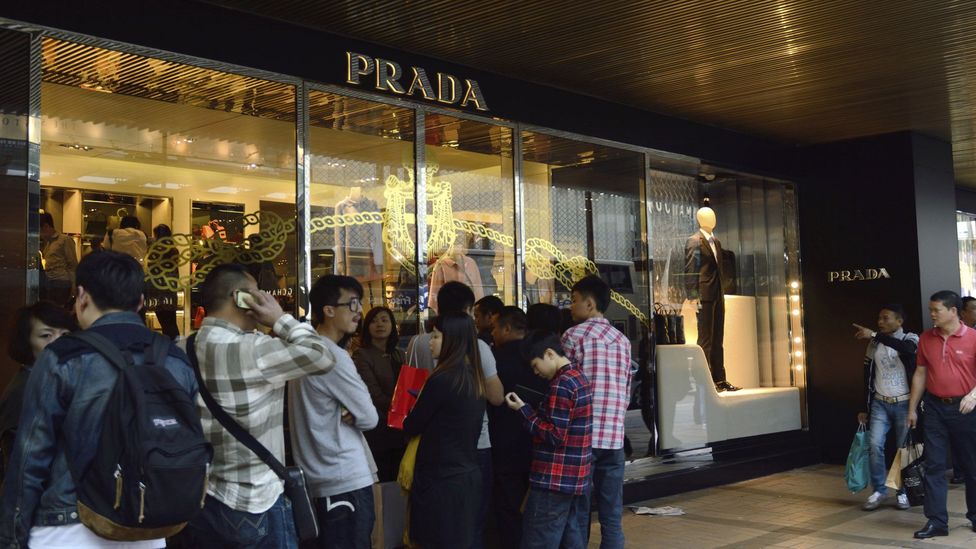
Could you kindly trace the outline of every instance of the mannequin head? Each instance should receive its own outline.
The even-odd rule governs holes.
[[[701,229],[703,229],[708,232],[712,232],[716,225],[716,216],[714,210],[707,206],[699,209],[696,215],[697,221]]]
[[[360,200],[362,196],[362,187],[357,186],[350,189],[350,198],[356,201]]]

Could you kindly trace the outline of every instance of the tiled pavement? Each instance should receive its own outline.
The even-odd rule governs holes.
[[[871,491],[851,495],[846,489],[843,478],[843,466],[815,465],[758,479],[641,502],[637,505],[653,507],[669,505],[680,507],[688,514],[676,517],[638,516],[625,509],[623,521],[627,548],[758,548],[762,547],[823,548],[913,547],[918,548],[976,547],[976,536],[965,517],[964,489],[960,486],[950,486],[948,499],[950,530],[949,536],[923,541],[913,539],[912,534],[926,522],[920,506],[902,512],[894,508],[893,495],[877,511],[865,512],[859,508]],[[599,548],[599,529],[595,513],[590,548]]]

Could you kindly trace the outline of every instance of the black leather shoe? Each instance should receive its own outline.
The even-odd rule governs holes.
[[[742,389],[733,385],[727,381],[720,381],[715,384],[716,389],[718,392],[729,391],[737,391]]]
[[[973,532],[976,532],[976,522],[972,523],[971,524],[971,528]]]
[[[965,482],[965,477],[961,476],[953,476],[950,481],[950,483],[955,485],[964,484]]]
[[[927,523],[924,528],[918,531],[914,532],[914,537],[918,539],[927,539],[939,536],[947,536],[948,532],[947,528],[940,528],[935,526],[930,523]]]

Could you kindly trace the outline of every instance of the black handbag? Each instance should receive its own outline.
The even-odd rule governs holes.
[[[319,528],[313,503],[308,492],[303,470],[297,466],[285,466],[263,445],[258,441],[223,410],[205,386],[194,348],[196,333],[187,338],[186,351],[196,376],[201,396],[214,418],[242,444],[255,453],[284,483],[284,493],[291,503],[297,535],[301,542],[318,538]]]
[[[684,319],[681,315],[679,310],[669,305],[665,305],[660,303],[654,303],[654,322],[656,343],[662,345],[685,344],[684,323]]]
[[[911,432],[910,431],[905,442],[909,453],[909,464],[901,470],[902,484],[910,505],[913,506],[923,505],[925,496],[924,479],[925,472],[924,453],[918,452],[917,447],[914,443]]]

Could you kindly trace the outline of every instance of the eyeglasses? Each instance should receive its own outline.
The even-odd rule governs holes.
[[[335,303],[332,307],[348,307],[352,313],[354,312],[362,310],[362,303],[360,299],[356,298],[353,298],[348,301],[344,303]]]

